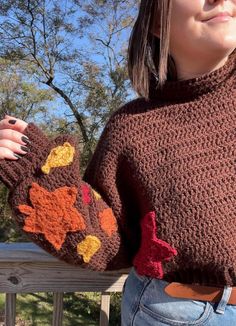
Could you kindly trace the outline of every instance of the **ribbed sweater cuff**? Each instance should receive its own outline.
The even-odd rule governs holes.
[[[24,133],[29,139],[32,142],[26,146],[31,150],[26,154],[17,160],[12,160],[6,159],[0,160],[0,180],[10,189],[14,188],[20,181],[35,172],[41,165],[46,156],[46,152],[50,151],[49,146],[51,142],[47,136],[33,123],[29,123],[24,132]]]

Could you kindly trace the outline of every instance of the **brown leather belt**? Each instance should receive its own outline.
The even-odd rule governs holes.
[[[219,302],[222,296],[224,288],[198,285],[192,284],[185,284],[174,282],[173,282],[169,284],[164,289],[167,294],[173,297],[190,299],[195,300],[202,301]],[[232,287],[232,291],[229,299],[228,304],[236,305],[236,287]]]

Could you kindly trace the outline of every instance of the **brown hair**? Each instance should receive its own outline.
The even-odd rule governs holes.
[[[166,80],[173,79],[177,79],[177,73],[173,58],[169,55],[170,17],[171,19],[172,0],[141,0],[138,17],[135,23],[129,40],[128,57],[128,73],[133,87],[138,94],[148,99],[149,97],[149,90],[151,75],[155,77],[158,82],[158,87],[161,88],[164,84]],[[160,38],[152,34],[150,30],[154,19],[158,19],[158,11],[160,15]]]

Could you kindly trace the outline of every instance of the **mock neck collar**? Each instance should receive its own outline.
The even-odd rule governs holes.
[[[158,99],[170,102],[175,101],[183,101],[193,100],[202,96],[203,95],[216,90],[222,86],[228,84],[230,88],[235,83],[236,69],[236,51],[235,49],[228,58],[227,62],[220,68],[202,76],[186,80],[176,81],[166,81],[162,89],[156,88],[157,82],[153,76],[151,77],[149,99]]]

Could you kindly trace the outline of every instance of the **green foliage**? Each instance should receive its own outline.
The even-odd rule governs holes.
[[[38,113],[42,113],[46,114],[48,111],[47,103],[54,100],[55,96],[51,90],[39,88],[39,86],[34,82],[29,82],[29,76],[25,72],[27,69],[27,64],[23,65],[22,62],[12,61],[12,60],[0,58],[0,67],[1,71],[0,80],[0,108],[1,112],[7,112],[8,114],[16,116],[23,119],[27,119],[29,117],[34,118]]]
[[[93,292],[81,293],[77,292],[75,293],[64,293],[63,300],[63,325],[66,326],[84,325],[89,326],[96,326],[99,324],[100,304],[100,300],[101,296],[100,293]],[[17,302],[16,306],[17,320],[22,322],[16,325],[33,326],[49,326],[52,324],[53,306],[53,294],[49,292],[45,293],[22,294],[17,294]],[[115,326],[120,325],[120,315],[121,293],[111,293],[110,320],[109,326]],[[0,294],[0,315],[4,316],[5,294]]]

